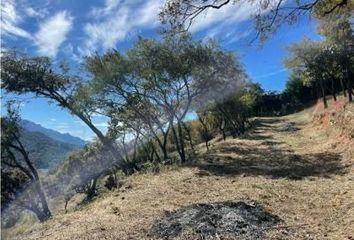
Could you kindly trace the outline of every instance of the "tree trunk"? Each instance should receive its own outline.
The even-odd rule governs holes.
[[[177,133],[175,128],[172,124],[172,131],[174,138],[175,143],[177,151],[180,157],[181,163],[184,163],[185,161],[185,157],[182,152],[179,141]]]
[[[209,139],[208,140],[209,136],[209,132],[207,126],[205,122],[199,114],[198,113],[198,118],[201,124],[202,124],[203,130],[205,134],[204,135],[204,139],[206,146],[208,152],[209,150],[209,143],[208,145]]]
[[[97,175],[96,177],[94,177],[91,181],[91,183],[88,188],[86,194],[86,200],[88,201],[92,199],[96,194],[97,183],[98,177]]]
[[[335,83],[334,85],[334,80],[332,77],[331,86],[332,84],[331,89],[332,96],[335,102],[336,100],[337,102],[336,94]]]
[[[324,106],[324,108],[328,108],[328,105],[325,93],[325,88],[324,88],[322,80],[320,82],[321,93]]]
[[[42,220],[45,220],[49,219],[51,217],[51,213],[48,206],[44,192],[42,190],[40,182],[39,181],[35,183],[36,190],[39,198],[40,200],[41,207],[42,213],[43,215]],[[40,220],[41,222],[41,219],[39,219]]]
[[[225,126],[225,121],[223,117],[220,123],[219,129],[222,133],[223,138],[224,142],[226,139]]]
[[[345,86],[342,78],[340,78],[340,81],[341,89],[345,98],[347,97],[346,88]]]
[[[323,96],[322,98],[325,110],[327,107],[328,109],[328,105],[327,101],[326,96]]]
[[[188,136],[188,138],[192,151],[194,151],[194,147],[192,138],[190,130],[183,121],[182,123],[183,127],[185,130]]]
[[[347,89],[348,95],[348,101],[351,102],[353,101],[353,89],[351,80],[349,78],[348,82],[347,86],[348,84],[348,91]]]
[[[226,119],[231,126],[232,128],[232,135],[234,139],[237,135],[238,131],[239,131],[237,126],[233,120],[232,117],[228,116],[228,113],[224,111],[220,108],[219,109],[219,110],[221,113],[224,119]],[[226,120],[225,122],[225,127],[226,125]]]
[[[163,143],[160,139],[158,135],[154,134],[154,137],[158,144],[163,154],[163,159],[166,160],[168,159],[168,155],[166,147],[167,143],[167,134],[165,133],[163,134],[164,138]]]
[[[65,199],[65,205],[64,208],[66,214],[67,212],[67,207],[69,200],[67,199]]]
[[[50,213],[49,215],[43,212],[42,209],[37,209],[35,210],[31,209],[34,214],[35,212],[35,214],[40,222],[43,222],[49,219],[51,217]]]
[[[184,138],[183,130],[181,124],[181,123],[179,120],[177,124],[178,126],[178,131],[180,142],[181,155],[181,159],[182,163],[185,163],[186,161],[185,149]]]
[[[33,165],[30,160],[27,152],[24,147],[22,143],[19,139],[15,139],[19,145],[20,146],[12,146],[20,152],[22,156],[25,161],[27,166],[32,174],[33,175],[32,182],[34,185],[34,189],[37,196],[33,196],[35,197],[33,198],[38,197],[40,202],[40,206],[38,206],[34,209],[32,209],[37,216],[39,220],[41,222],[46,220],[51,217],[51,213],[48,206],[45,195],[41,187],[39,176],[37,171]]]
[[[162,147],[163,153],[163,155],[165,162],[168,158],[167,148],[166,145],[167,147],[168,136],[170,128],[170,127],[169,125],[166,131],[163,135],[163,149]]]
[[[336,100],[337,102],[336,93],[333,92],[332,95],[332,96],[335,102]]]

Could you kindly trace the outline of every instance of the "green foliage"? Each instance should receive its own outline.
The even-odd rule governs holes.
[[[22,209],[26,209],[32,211],[40,221],[45,221],[52,215],[47,204],[46,198],[42,189],[38,174],[29,157],[28,153],[21,140],[21,129],[19,126],[20,119],[18,111],[13,107],[13,103],[11,101],[7,106],[7,114],[1,118],[1,201],[1,205],[2,211],[11,205],[19,206]]]
[[[354,38],[353,31],[350,24],[350,14],[339,15],[335,14],[331,14],[321,19],[321,23],[319,29],[319,33],[323,34],[325,38],[322,42],[316,42],[305,39],[298,43],[293,44],[289,48],[289,57],[284,61],[286,66],[293,70],[294,74],[298,75],[302,81],[304,86],[313,88],[317,93],[317,97],[322,97],[325,107],[327,107],[326,95],[331,94],[336,101],[336,93],[341,90],[348,93],[348,100],[352,102],[353,87],[354,51]],[[290,84],[288,88],[295,87],[294,79],[290,79]],[[298,90],[296,94],[300,94]]]
[[[314,90],[314,88],[310,86],[307,86],[301,75],[293,73],[290,77],[286,83],[286,86],[284,91],[284,95],[288,97],[288,103],[292,105],[291,108],[295,110],[307,103],[315,99],[314,98],[312,93]]]
[[[104,105],[103,110],[111,119],[108,133],[120,140],[124,152],[128,152],[123,148],[126,144],[124,139],[127,134],[133,135],[139,141],[139,137],[153,137],[157,142],[164,159],[167,160],[167,138],[172,141],[181,158],[181,162],[185,161],[185,134],[189,132],[183,126],[183,120],[192,107],[197,108],[219,99],[233,92],[246,77],[241,66],[233,55],[223,50],[213,42],[203,43],[199,41],[193,41],[190,35],[173,36],[167,34],[161,41],[139,38],[124,55],[114,49],[102,55],[96,55],[86,58],[85,67],[92,74],[93,78],[90,84],[96,95]]]
[[[65,159],[66,154],[78,148],[78,146],[58,141],[52,139],[41,133],[37,132],[30,132],[22,129],[21,136],[21,140],[29,153],[29,155],[35,167],[43,169],[47,169],[51,168],[60,163]]]
[[[90,189],[92,181],[103,175],[103,173],[107,171],[111,165],[109,153],[105,152],[100,143],[94,143],[89,145],[85,145],[82,149],[78,149],[70,152],[64,162],[51,171],[50,173],[52,181],[48,182],[46,186],[45,186],[51,196],[56,197],[66,193],[69,195],[76,191],[81,192],[97,190],[95,189]]]

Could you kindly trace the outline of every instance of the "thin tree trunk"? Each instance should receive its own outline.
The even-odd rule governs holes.
[[[336,91],[334,83],[334,79],[332,77],[331,86],[332,84],[331,88],[332,96],[335,102],[336,101],[337,101],[336,95]]]
[[[19,145],[19,146],[12,145],[12,147],[16,149],[20,152],[24,159],[26,163],[26,164],[33,176],[32,181],[33,182],[35,191],[38,196],[40,202],[41,208],[39,208],[41,212],[40,214],[36,213],[37,216],[40,221],[44,221],[51,217],[51,213],[48,206],[45,195],[41,187],[41,185],[38,173],[34,166],[32,164],[29,158],[28,154],[23,145],[19,139],[15,139]]]
[[[198,113],[197,116],[198,114],[198,118],[201,124],[202,124],[203,130],[205,133],[204,139],[206,146],[208,152],[209,150],[209,143],[208,145],[209,139],[208,141],[209,136],[209,132],[207,127],[206,124],[202,118]]]
[[[181,163],[184,163],[185,161],[185,157],[182,152],[178,137],[178,135],[174,126],[172,124],[172,131],[174,138],[175,143],[177,151],[180,157]]]
[[[185,163],[186,161],[185,149],[184,138],[183,130],[181,124],[181,123],[179,120],[177,124],[178,130],[178,131],[180,142],[181,155],[181,159],[182,163]]]
[[[347,89],[348,95],[348,101],[351,102],[353,101],[353,90],[352,83],[350,79],[348,79],[348,85],[347,83],[348,87]]]
[[[340,81],[341,89],[345,98],[347,97],[346,88],[345,86],[342,78],[340,78]]]
[[[224,142],[225,141],[226,141],[225,125],[225,121],[223,117],[222,120],[220,124],[219,129],[221,130]]]
[[[163,155],[165,162],[168,158],[167,147],[168,136],[170,129],[170,125],[169,125],[165,133],[163,133]]]
[[[328,108],[328,105],[325,93],[325,88],[324,88],[322,80],[320,82],[321,93],[324,106],[324,108]]]
[[[91,184],[90,184],[88,189],[86,193],[86,200],[90,200],[96,195],[96,191],[98,176],[94,177],[91,181]]]
[[[189,129],[185,123],[183,121],[182,123],[183,127],[185,130],[188,136],[188,138],[192,151],[194,151],[194,147],[192,138],[190,129]]]

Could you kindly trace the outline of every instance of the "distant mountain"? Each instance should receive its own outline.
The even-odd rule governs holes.
[[[29,156],[31,160],[37,168],[48,169],[53,167],[60,163],[64,160],[67,153],[80,147],[80,146],[59,141],[53,139],[40,132],[34,132],[28,131],[24,129],[21,135],[21,139],[26,149],[29,153]]]
[[[21,120],[21,124],[24,129],[30,132],[37,132],[41,133],[54,140],[60,141],[66,143],[78,146],[82,146],[86,144],[87,142],[77,137],[75,137],[67,133],[61,133],[54,130],[45,128],[40,125],[35,123],[28,120]]]

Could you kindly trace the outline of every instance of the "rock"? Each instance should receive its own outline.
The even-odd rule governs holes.
[[[243,239],[262,239],[263,233],[270,227],[281,221],[278,217],[267,212],[260,206],[256,203],[252,201],[245,202],[241,201],[237,202],[228,202],[220,202],[204,204],[195,204],[178,209],[172,212],[166,213],[164,217],[153,225],[148,234],[150,237],[168,239],[176,237],[185,231],[192,232],[203,237],[219,235],[232,235],[240,237]]]

